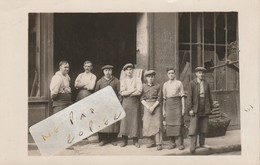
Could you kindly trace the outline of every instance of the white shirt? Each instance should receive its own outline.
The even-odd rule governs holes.
[[[135,95],[141,95],[142,91],[142,81],[140,79],[136,78],[124,78],[126,79],[122,79],[120,82],[120,93],[124,92],[122,91],[127,91],[136,89],[137,91],[136,90]]]
[[[61,93],[71,93],[70,82],[70,78],[68,74],[64,76],[60,71],[57,71],[54,76],[53,76],[51,80],[50,87],[51,95]]]
[[[163,97],[164,99],[172,97],[180,97],[178,96],[182,97],[184,95],[184,91],[182,82],[178,80],[176,80],[174,79],[173,81],[169,80],[163,84]]]
[[[204,91],[204,81],[199,79],[198,77],[197,80],[197,81],[200,85],[200,97],[204,97],[205,96]]]
[[[77,87],[78,83],[82,83],[84,84],[83,88],[89,90],[93,90],[96,82],[96,76],[90,72],[88,73],[84,72],[80,74],[79,74],[75,81],[75,86],[77,89],[76,85]]]

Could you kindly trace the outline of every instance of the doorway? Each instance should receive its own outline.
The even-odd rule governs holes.
[[[92,71],[97,77],[99,80],[103,75],[101,68],[104,65],[109,64],[114,66],[113,75],[119,78],[122,67],[129,62],[136,64],[136,13],[56,13],[54,16],[54,72],[58,71],[58,63],[62,60],[67,60],[70,65],[70,70],[69,74],[71,78],[72,96],[73,101],[78,93],[74,87],[75,80],[78,74],[84,71],[83,66],[84,61],[88,60],[92,61],[94,67]]]

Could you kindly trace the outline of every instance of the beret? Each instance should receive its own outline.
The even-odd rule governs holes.
[[[107,69],[111,69],[115,68],[111,65],[105,65],[100,69],[102,70]]]
[[[153,70],[147,70],[146,72],[145,70],[144,76],[153,75],[155,75],[157,73]]]
[[[196,69],[195,67],[195,72],[201,71],[205,72],[207,70],[203,67],[197,67]]]
[[[128,68],[131,67],[129,68],[134,68],[133,64],[129,63],[128,63],[123,67],[122,71],[123,69],[124,71]]]

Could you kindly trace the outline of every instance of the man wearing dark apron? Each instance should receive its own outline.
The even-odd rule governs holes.
[[[79,92],[76,99],[76,102],[92,94],[95,86],[96,81],[96,77],[91,71],[93,67],[93,65],[91,61],[85,61],[83,67],[85,71],[84,72],[79,74],[75,81],[75,88],[79,90]]]
[[[69,70],[69,63],[66,61],[61,61],[59,64],[59,69],[52,78],[51,80],[50,87],[51,97],[53,101],[53,106],[52,104],[53,110],[53,114],[58,112],[72,104],[71,99],[71,98],[70,78],[68,74]]]
[[[106,65],[101,68],[102,72],[103,70],[104,76],[100,79],[98,80],[96,84],[95,91],[97,91],[108,86],[111,86],[118,97],[119,100],[119,102],[121,98],[119,94],[120,86],[120,82],[117,78],[112,75],[112,72],[114,67],[111,65]],[[119,122],[117,122],[103,129],[98,132],[99,139],[100,141],[99,146],[103,146],[109,143],[110,143],[115,146],[116,145],[117,145],[116,141],[119,131]],[[104,109],[104,113],[106,110],[107,109]],[[106,113],[108,113],[107,111]]]
[[[190,139],[190,152],[193,153],[195,152],[197,141],[197,135],[199,135],[199,141],[200,147],[206,147],[205,143],[205,139],[208,127],[209,117],[213,104],[210,91],[210,87],[208,83],[204,80],[204,73],[206,69],[202,67],[196,67],[195,72],[196,78],[192,81],[190,82],[188,90],[187,105],[187,110],[190,116],[191,116],[190,121],[189,133]]]

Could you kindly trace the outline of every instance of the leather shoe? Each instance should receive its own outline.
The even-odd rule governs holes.
[[[204,145],[200,145],[200,147],[205,148],[210,148],[210,146],[203,144]]]
[[[105,141],[101,141],[99,144],[99,146],[103,146],[107,144]]]
[[[184,150],[185,148],[185,146],[183,145],[181,145],[177,148],[180,150]]]
[[[172,145],[171,143],[168,149],[174,149],[176,147],[176,143],[172,143]]]
[[[153,143],[151,143],[147,145],[146,148],[151,148],[157,146]]]
[[[112,142],[110,143],[114,146],[117,146],[117,142]]]
[[[162,145],[157,145],[157,151],[163,150],[162,149]]]
[[[121,147],[125,147],[127,144],[128,143],[124,141],[120,146]]]
[[[140,144],[137,142],[135,142],[134,145],[138,148],[140,148]]]

